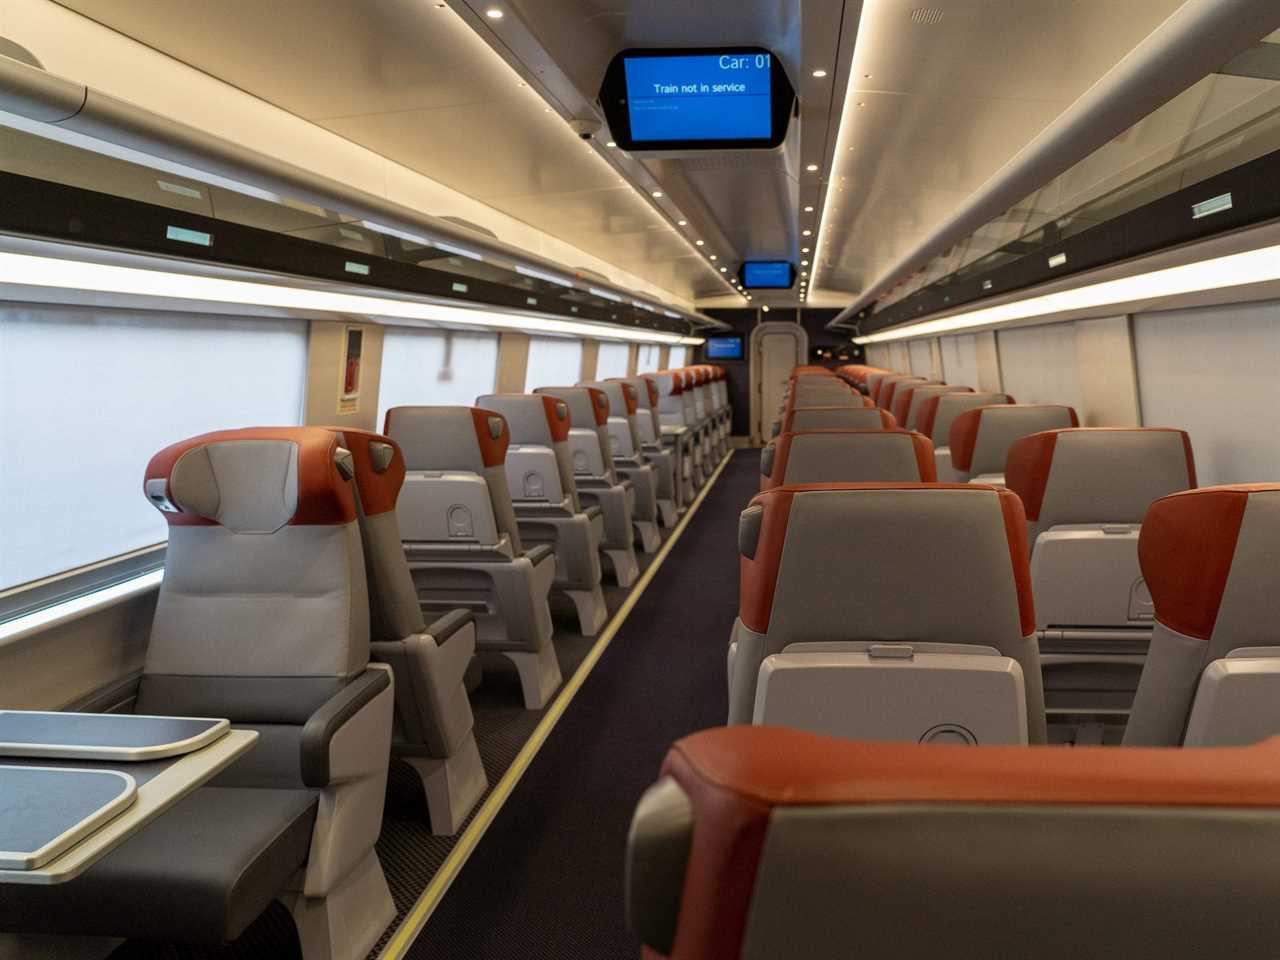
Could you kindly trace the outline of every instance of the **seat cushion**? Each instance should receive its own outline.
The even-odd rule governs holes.
[[[0,893],[0,929],[11,932],[76,934],[218,943],[233,941],[269,904],[307,860],[318,801],[314,791],[207,787],[198,789],[71,882],[52,886],[6,885]]]
[[[524,552],[524,556],[528,558],[534,566],[537,566],[554,555],[554,551],[552,546],[548,544],[540,544],[530,548]]]

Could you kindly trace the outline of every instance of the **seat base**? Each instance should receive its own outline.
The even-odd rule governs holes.
[[[472,733],[463,744],[449,757],[442,759],[427,757],[405,757],[401,758],[418,774],[424,788],[432,833],[439,836],[448,836],[456,833],[487,788],[488,782],[475,739]]]
[[[598,582],[590,589],[565,589],[561,591],[573,602],[579,621],[579,632],[584,636],[595,636],[608,619],[608,612],[602,588]]]
[[[553,645],[549,643],[537,652],[511,651],[502,651],[502,655],[515,666],[520,680],[525,709],[543,709],[562,682],[562,676]]]
[[[663,527],[670,529],[674,527],[678,520],[679,512],[677,505],[673,499],[665,498],[658,499],[658,506],[660,521]]]
[[[638,578],[639,573],[637,560],[633,549],[628,546],[627,548],[601,548],[601,553],[607,561],[618,586],[625,588],[631,587]]]
[[[296,891],[280,897],[294,918],[298,932],[303,960],[358,960],[367,956],[397,913],[376,852],[370,851],[368,855],[339,886],[323,898],[309,898]]]
[[[642,520],[633,520],[633,527],[636,533],[637,541],[642,552],[646,554],[651,554],[657,551],[661,544],[661,535],[656,521]]]

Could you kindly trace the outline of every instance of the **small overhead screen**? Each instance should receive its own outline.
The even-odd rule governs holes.
[[[734,149],[776,147],[785,138],[795,94],[780,63],[770,52],[757,48],[723,48],[708,50],[630,50],[618,55],[609,67],[600,93],[612,136],[621,148],[634,150]]]
[[[706,356],[708,360],[742,360],[744,355],[744,346],[743,337],[739,335],[723,335],[719,336],[711,336],[706,339]]]
[[[752,289],[788,289],[793,286],[795,273],[793,265],[787,261],[748,261],[743,264],[741,276],[743,286]]]

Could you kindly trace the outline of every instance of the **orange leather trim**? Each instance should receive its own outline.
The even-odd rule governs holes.
[[[653,377],[645,375],[642,378],[647,387],[651,408],[657,409],[660,399],[656,382]]]
[[[1033,591],[1029,566],[1030,552],[1027,536],[1027,523],[1022,502],[1016,494],[1006,488],[981,486],[996,490],[1003,515],[1012,568],[1018,599],[1022,634],[1025,638],[1035,632],[1036,622]]]
[[[915,451],[918,469],[921,482],[930,483],[936,482],[937,478],[933,444],[928,438],[917,432],[912,431],[910,434]]]
[[[917,413],[915,428],[927,436],[932,437],[940,395],[927,397],[922,403]]]
[[[610,404],[607,394],[596,388],[588,388],[587,389],[591,399],[592,407],[595,418],[596,426],[606,425],[610,411]]]
[[[552,395],[541,395],[548,425],[553,441],[558,442],[567,441],[572,424],[567,404]],[[557,408],[563,405],[565,414],[562,420],[557,414]]]
[[[890,411],[897,421],[901,423],[905,423],[915,388],[915,386],[907,387],[900,391],[895,391],[894,398]]]
[[[334,456],[339,445],[338,436],[331,430],[319,427],[264,427],[209,432],[168,446],[152,456],[144,474],[144,481],[163,477],[167,484],[174,465],[181,456],[193,449],[212,443],[253,440],[290,441],[298,447],[298,507],[288,525],[334,525],[352,522],[357,517],[351,483],[342,478],[334,462]],[[185,512],[162,514],[169,526],[216,525],[216,520]]]
[[[764,806],[900,803],[964,803],[1042,805],[1078,804],[1087,805],[1274,807],[1280,804],[1280,737],[1249,746],[1203,749],[1023,746],[989,746],[959,749],[948,746],[855,741],[817,736],[785,728],[741,725],[701,731],[676,742],[663,769],[672,771],[687,793],[694,777],[703,781],[702,788],[732,793],[743,801]]]
[[[887,411],[881,410],[880,413],[882,427],[887,430],[896,429],[900,428],[900,425],[895,417]],[[867,407],[873,407],[874,405],[868,402],[864,405]]]
[[[754,560],[740,555],[740,592],[739,617],[747,628],[757,633],[767,632],[792,499],[797,488],[777,487],[755,496],[749,504],[763,506],[764,511]]]
[[[684,378],[681,372],[677,370],[666,370],[664,371],[658,371],[656,375],[663,375],[670,376],[672,383],[672,388],[671,395],[678,396],[684,392]]]
[[[635,415],[638,410],[638,396],[634,386],[623,381],[620,385],[624,396],[624,400],[628,415]]]
[[[354,464],[355,475],[354,479],[365,516],[374,516],[394,510],[406,473],[405,461],[399,445],[393,440],[381,434],[356,428],[335,427],[345,448],[351,452]],[[393,451],[391,462],[381,474],[374,469],[371,449],[372,443],[388,444]]]
[[[1010,447],[1006,458],[1005,483],[1022,501],[1027,519],[1034,521],[1039,518],[1055,448],[1058,431],[1050,430],[1019,438]]]
[[[510,432],[504,417],[499,413],[476,407],[470,409],[483,464],[487,467],[503,465],[510,441]],[[502,429],[497,439],[491,436],[489,428],[489,419],[495,417],[502,421]]]
[[[971,465],[983,407],[977,407],[963,412],[953,420],[949,435],[949,443],[952,465],[958,470],[967,472]]]
[[[1154,602],[1156,619],[1170,629],[1184,635],[1207,641],[1212,634],[1230,572],[1249,493],[1280,489],[1280,483],[1211,487],[1180,492],[1158,499],[1147,509],[1138,543],[1138,560]]]

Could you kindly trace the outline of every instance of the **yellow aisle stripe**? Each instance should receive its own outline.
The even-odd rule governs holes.
[[[378,956],[378,960],[400,960],[422,929],[568,706],[660,568],[734,453],[731,449],[722,460],[652,561],[571,678],[564,686],[512,763],[492,790],[443,863],[390,940]]]

